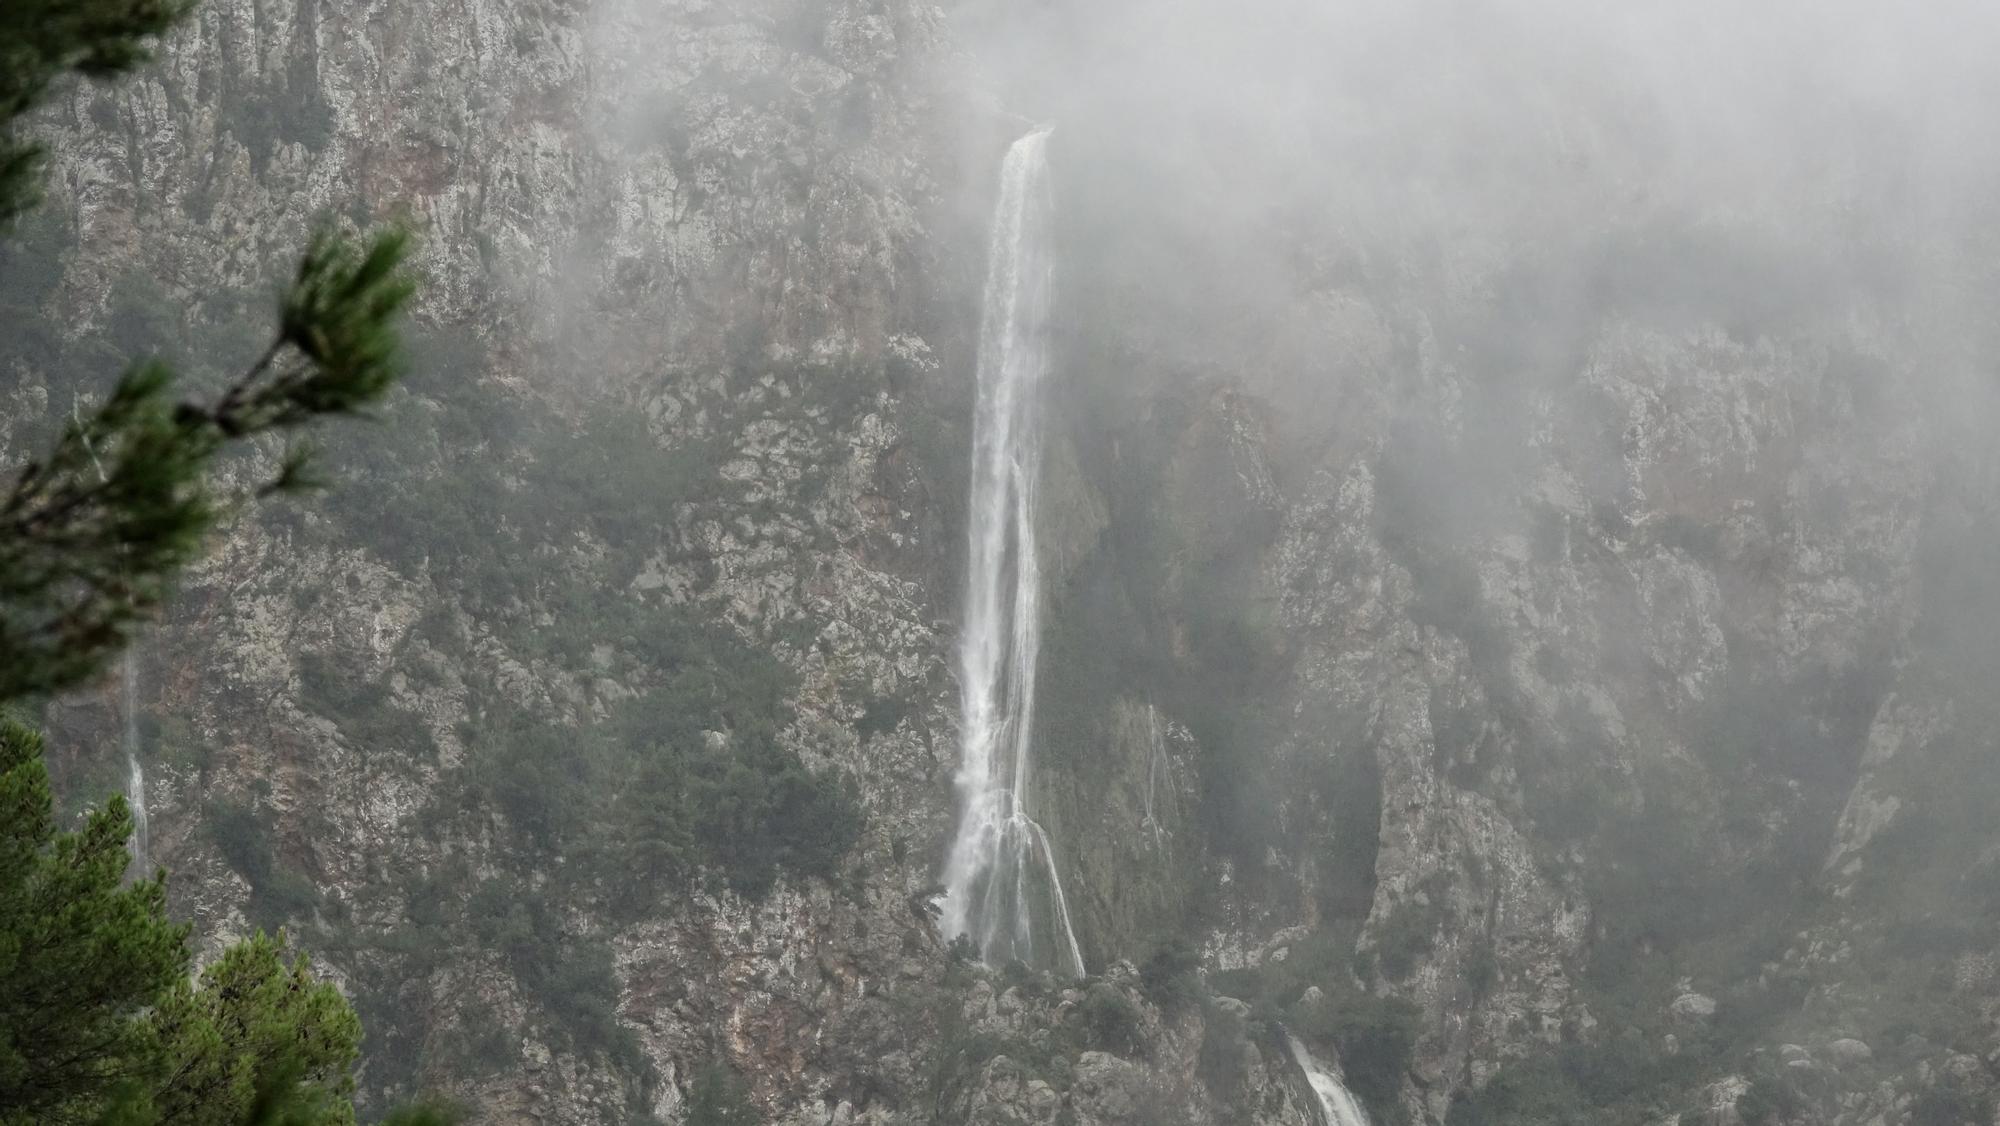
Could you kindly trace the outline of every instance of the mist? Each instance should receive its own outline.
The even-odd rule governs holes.
[[[218,521],[159,578],[143,632],[105,636],[103,674],[30,701],[59,820],[127,799],[130,854],[173,875],[156,921],[194,965],[282,927],[347,1038],[327,1088],[366,1120],[435,1092],[472,1121],[723,1126],[1990,1126],[2000,1099],[2000,245],[2000,5],[1529,0],[368,0],[205,0],[119,81],[58,81],[18,128],[46,148],[45,201],[0,235],[0,465],[23,466],[86,417],[119,372],[163,356],[199,399],[269,346],[268,306],[313,228],[416,232],[393,387],[326,429],[324,493],[258,493],[287,447],[261,438],[215,470]],[[117,436],[105,430],[63,462],[86,496]]]
[[[1360,977],[1451,1016],[1428,1051],[1485,1051],[1496,1001],[1462,984],[1484,957],[1444,936],[1470,928],[1515,932],[1510,1006],[1562,1008],[1564,1042],[1672,1054],[1689,1034],[1630,1017],[1578,1032],[1656,989],[1681,1010],[1783,1008],[1756,1036],[1789,1038],[1782,1088],[1877,1014],[1926,1010],[1908,992],[1920,965],[1959,957],[1991,908],[1944,870],[1991,862],[1987,820],[2000,803],[1987,707],[1959,694],[1996,665],[1992,498],[2000,153],[1990,129],[2000,20],[1988,6],[1740,5],[1118,3],[952,8],[970,60],[974,137],[1000,119],[1051,128],[1058,238],[1054,401],[1082,468],[1108,502],[1112,543],[1051,581],[1056,616],[1093,613],[1105,690],[1156,703],[1256,783],[1201,783],[1209,846],[1321,884],[1320,926],[1357,929],[1364,959],[1420,944],[1418,963]],[[1181,473],[1211,410],[1263,444],[1254,457],[1233,445],[1224,539],[1189,537]],[[1343,907],[1343,862],[1311,849],[1352,847],[1333,792],[1307,800],[1271,787],[1323,753],[1343,790],[1378,787],[1377,841],[1350,879],[1372,890]],[[1450,1102],[1472,1121],[1543,1121],[1504,1083]],[[1591,965],[1574,993],[1537,974],[1534,959],[1576,955]],[[1873,915],[1847,964],[1800,951]],[[1645,1087],[1656,1061],[1609,1081],[1580,1047],[1569,1081]],[[1102,934],[1147,913],[1115,895],[1083,929]],[[1540,937],[1577,901],[1590,903],[1580,942]],[[1186,620],[1212,613],[1234,639],[1185,641]],[[1498,845],[1473,810],[1494,810],[1525,839]],[[1533,863],[1543,875],[1514,881],[1453,871]],[[1413,630],[1384,623],[1381,604],[1406,606]],[[1247,563],[1246,538],[1288,562]],[[1247,899],[1292,895],[1266,875]]]
[[[1607,6],[1535,3],[1118,5],[966,6],[952,13],[997,104],[1028,119],[1059,124],[1069,197],[1082,236],[1121,240],[1077,271],[1120,271],[1157,288],[1147,297],[1203,324],[1186,345],[1234,354],[1284,335],[1281,310],[1341,270],[1372,271],[1371,285],[1401,282],[1412,312],[1440,323],[1469,308],[1511,299],[1509,281],[1531,271],[1543,293],[1533,351],[1556,345],[1621,295],[1717,321],[1773,313],[1835,320],[1888,300],[1937,322],[1919,334],[1937,348],[1991,323],[1965,291],[1979,284],[1996,155],[1984,120],[1996,86],[1986,59],[2000,35],[1993,12],[1965,3],[1890,14],[1863,4]],[[1355,360],[1320,345],[1321,370]],[[1921,382],[1933,387],[1960,374],[1929,370]]]

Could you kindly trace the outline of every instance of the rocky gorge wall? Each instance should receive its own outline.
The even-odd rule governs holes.
[[[1823,178],[1799,183],[1767,166],[1731,169],[1771,195],[1717,190],[1700,158],[1688,160],[1573,76],[1530,87],[1559,106],[1531,127],[1405,95],[1332,76],[1311,122],[1331,136],[1285,133],[1274,151],[1195,118],[1135,147],[1118,107],[1068,133],[1075,238],[1095,252],[1076,272],[1070,349],[1077,491],[1053,613],[1087,636],[1133,639],[1051,673],[1113,703],[1078,721],[1123,779],[1166,775],[1182,781],[1172,861],[1127,860],[1077,893],[1095,936],[1191,929],[1202,937],[1212,985],[1304,1026],[1300,990],[1310,984],[1364,1015],[1368,997],[1416,1006],[1413,1065],[1375,1112],[1450,1123],[1990,1121],[1992,1031],[1976,870],[1987,781],[1959,704],[1908,702],[1941,666],[1985,667],[1977,646],[1940,618],[1983,617],[1987,596],[1962,568],[1985,552],[1965,503],[1983,489],[1984,360],[1989,271],[1956,235],[1960,189],[1875,179],[1880,134],[1799,132]],[[1054,832],[1090,834],[1084,855],[1126,855],[1147,836],[1133,804],[1076,810]],[[1885,770],[1929,793],[1890,847],[1861,843],[1908,811],[1881,786]],[[1385,204],[1352,169],[1397,165],[1419,190]],[[1202,186],[1133,207],[1128,188],[1163,168]],[[1352,1071],[1383,1023],[1321,1029]],[[1299,182],[1245,207],[1264,158]],[[1438,69],[1478,87],[1485,62],[1456,55]],[[1199,248],[1179,273],[1162,269],[1160,245]],[[1220,145],[1238,176],[1203,181]],[[1133,709],[1180,740],[1135,735]],[[1054,792],[1108,772],[1086,759]],[[1505,153],[1457,181],[1466,152]]]
[[[53,285],[38,304],[69,342],[112,338],[134,321],[159,336],[123,345],[184,355],[199,379],[260,328],[259,292],[319,217],[407,220],[421,232],[424,280],[409,387],[380,426],[334,436],[340,499],[240,521],[186,585],[169,620],[140,649],[158,858],[207,950],[256,926],[285,925],[359,1004],[371,1031],[361,1087],[372,1105],[436,1086],[468,1100],[480,1121],[596,1122],[650,1114],[676,1122],[695,1073],[715,1065],[750,1076],[758,1103],[814,1122],[851,1097],[821,1056],[824,1025],[936,943],[909,902],[926,884],[953,748],[943,645],[923,584],[944,557],[923,512],[927,468],[900,403],[930,393],[962,330],[938,320],[955,275],[925,226],[953,223],[937,179],[954,175],[921,90],[943,48],[936,12],[888,5],[279,5],[206,5],[147,73],[117,87],[78,87],[49,113]],[[568,762],[623,702],[673,691],[723,700],[694,737],[842,779],[867,822],[852,856],[758,895],[618,870],[643,814],[590,804],[622,765]],[[109,699],[61,702],[49,717],[79,790],[105,752]],[[22,419],[62,415],[72,390],[24,356],[12,364]],[[705,675],[770,682],[753,694],[688,683]],[[79,370],[77,387],[98,387],[110,371]]]
[[[1433,198],[1391,225],[1340,185],[1304,183],[1264,221],[1182,243],[1105,168],[1134,153],[1082,114],[1055,135],[1070,262],[1046,531],[1051,607],[1038,770],[1094,980],[971,966],[936,933],[931,906],[956,764],[953,640],[972,345],[988,180],[1018,122],[997,107],[949,11],[893,2],[295,4],[216,0],[136,79],[73,91],[47,114],[52,202],[4,269],[56,332],[7,356],[10,451],[131,354],[162,348],[204,379],[254,349],[262,292],[317,216],[409,219],[425,237],[411,384],[380,425],[334,436],[335,492],[236,524],[140,651],[154,853],[205,947],[281,924],[355,1000],[371,1033],[361,1085],[370,1106],[438,1087],[492,1123],[682,1122],[729,1097],[780,1123],[1311,1123],[1315,1111],[1277,1031],[1295,1029],[1388,1122],[1970,1122],[1993,1085],[1995,986],[1985,915],[1983,622],[1992,468],[1964,438],[1970,412],[1935,376],[1978,370],[1935,290],[1985,286],[1978,248],[1903,230],[1865,238],[1935,289],[1803,271],[1842,209],[1888,187],[1839,179],[1805,216],[1625,201],[1638,156],[1601,122],[1570,122],[1551,166],[1596,168],[1569,194],[1439,240],[1462,200]],[[47,715],[69,792],[104,788],[121,723],[111,694],[56,702]],[[1218,188],[1199,221],[1255,209]],[[722,795],[743,820],[689,820]]]

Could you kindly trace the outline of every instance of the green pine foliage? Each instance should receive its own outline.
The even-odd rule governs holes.
[[[307,958],[290,953],[283,938],[258,935],[232,946],[196,980],[189,978],[188,928],[167,919],[163,873],[125,884],[131,821],[122,798],[114,797],[73,832],[58,832],[38,734],[0,715],[0,1126],[161,1126],[351,1126],[353,1073],[362,1032],[352,1008],[333,985],[314,979]],[[391,1117],[396,1126],[445,1126],[451,1117],[440,1108],[418,1107]]]
[[[0,712],[0,1124],[328,1126],[353,1122],[351,1074],[361,1033],[351,1007],[276,938],[260,936],[232,947],[195,982],[188,979],[187,928],[167,920],[163,873],[125,884],[132,821],[121,797],[85,814],[79,830],[59,834],[39,736]],[[147,356],[180,320],[158,287],[133,274],[112,289],[108,341],[83,361],[125,363],[116,384],[88,411],[80,403],[43,457],[28,459],[0,489],[0,702],[64,691],[95,677],[129,642],[132,629],[156,609],[216,524],[247,499],[311,486],[309,449],[287,451],[246,496],[227,496],[216,485],[221,458],[259,436],[292,430],[327,415],[357,414],[382,398],[399,377],[396,323],[414,288],[405,268],[409,236],[393,229],[359,241],[326,228],[313,238],[278,306],[278,326],[255,361],[214,396],[182,394],[170,366]],[[68,73],[108,77],[145,60],[154,41],[189,14],[194,0],[23,0],[0,7],[0,233],[17,236],[0,248],[0,263],[27,280],[0,309],[24,375],[75,377],[79,361],[42,325],[41,306],[60,275],[60,225],[16,222],[36,201],[40,149],[21,134],[21,118]],[[392,1115],[394,1126],[441,1126],[450,1116],[427,1106]],[[269,856],[252,847],[237,858],[255,868]]]
[[[53,83],[73,72],[97,78],[119,74],[148,59],[152,42],[182,20],[194,7],[194,0],[12,0],[0,9],[0,226],[37,203],[41,147],[19,136],[13,122],[46,95]]]
[[[252,1120],[252,1112],[272,1089],[289,1090],[291,1122],[316,1126],[352,1126],[352,1068],[358,1056],[361,1030],[352,1008],[332,985],[313,978],[305,955],[288,955],[284,938],[260,933],[231,947],[202,973],[199,985],[182,978],[155,1004],[150,1032],[161,1046],[166,1067],[151,1102],[161,1121],[192,1126],[230,1126]]]
[[[0,1125],[89,1123],[108,1108],[117,1089],[148,1079],[154,1072],[156,1041],[142,1011],[187,972],[186,928],[167,921],[162,876],[124,884],[132,822],[122,799],[114,797],[72,833],[57,833],[40,736],[11,719],[0,716]]]
[[[281,303],[281,328],[259,359],[221,395],[205,402],[178,398],[173,371],[157,360],[134,363],[94,411],[72,418],[47,456],[24,465],[0,501],[0,700],[67,689],[94,677],[128,643],[132,629],[160,605],[178,572],[199,554],[205,537],[231,507],[211,485],[214,466],[230,444],[262,433],[295,428],[323,415],[355,413],[381,397],[397,379],[395,323],[414,286],[402,266],[409,247],[407,234],[391,229],[360,245],[326,231],[315,237]],[[309,450],[288,452],[258,488],[259,496],[310,486]]]
[[[29,460],[0,492],[0,701],[64,690],[93,678],[129,642],[133,628],[159,607],[177,573],[198,555],[205,536],[234,506],[213,487],[215,465],[225,452],[260,434],[290,430],[324,416],[356,413],[381,399],[399,377],[397,321],[415,287],[405,268],[409,235],[393,228],[358,242],[327,227],[313,237],[279,303],[277,328],[255,362],[214,398],[182,396],[170,366],[142,355],[178,317],[149,279],[123,278],[112,294],[111,345],[133,359],[92,411],[76,410],[45,457]],[[150,45],[190,13],[194,0],[17,0],[0,8],[0,233],[16,234],[15,220],[35,202],[39,148],[19,135],[21,119],[67,73],[108,77],[148,59]],[[18,307],[0,307],[0,322],[17,329],[36,320],[36,307],[58,273],[55,228],[29,226],[21,248],[9,248],[3,263],[28,266],[28,293]],[[288,451],[255,491],[261,495],[309,486],[309,449]],[[62,348],[25,340],[21,354],[59,365]]]

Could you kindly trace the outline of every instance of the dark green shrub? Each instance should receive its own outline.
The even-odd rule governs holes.
[[[590,758],[581,745],[588,736],[542,723],[520,713],[513,713],[467,733],[466,741],[472,752],[477,786],[505,818],[509,827],[527,844],[538,849],[554,849],[588,819],[590,795],[587,774]]]
[[[370,679],[357,668],[344,666],[320,653],[304,653],[298,658],[301,703],[314,712],[334,721],[349,741],[365,752],[381,750],[428,757],[436,752],[428,727],[415,715],[396,707],[386,684]]]
[[[1625,1034],[1588,1043],[1569,1043],[1552,1053],[1510,1062],[1477,1091],[1461,1095],[1453,1104],[1447,1126],[1595,1126],[1603,1122],[1648,1121],[1655,1117],[1661,1098],[1684,1094],[1710,1073],[1715,1059],[1696,1042],[1685,1046],[1679,1055],[1667,1055],[1651,1040],[1630,1030]],[[1774,1099],[1781,1096],[1774,1088],[1764,1095]]]
[[[1481,943],[1469,954],[1465,963],[1464,976],[1468,986],[1476,995],[1484,995],[1496,983],[1499,969],[1497,955],[1490,945]]]
[[[1807,1100],[1795,1086],[1781,1077],[1773,1075],[1761,1075],[1752,1081],[1751,1085],[1738,1099],[1735,1105],[1737,1113],[1745,1126],[1764,1126],[1793,1119],[1805,1112],[1808,1106]]]
[[[1909,1126],[1962,1126],[1966,1124],[1991,1122],[1995,1112],[1995,1100],[1991,1094],[1976,1093],[1959,1085],[1943,1085],[1924,1091],[1911,1103]]]
[[[176,716],[149,716],[143,718],[144,744],[151,760],[173,768],[191,771],[198,777],[205,777],[214,756],[214,749],[189,722]]]
[[[1592,1108],[1553,1061],[1545,1058],[1507,1064],[1479,1090],[1458,1095],[1446,1116],[1446,1126],[1597,1126],[1602,1121],[1598,1110]]]
[[[1315,1008],[1311,1022],[1298,1030],[1310,1040],[1333,1047],[1351,1091],[1379,1118],[1386,1118],[1397,1105],[1401,1086],[1408,1069],[1420,1031],[1421,1010],[1403,999],[1351,993],[1333,998]]]
[[[1193,1126],[1197,1121],[1194,1107],[1190,1106],[1186,1093],[1176,1085],[1154,1084],[1139,1092],[1136,1098],[1136,1114],[1134,1121],[1150,1126]],[[1057,1126],[1061,1126],[1064,1120],[1059,1118]]]
[[[1442,920],[1443,910],[1435,903],[1420,903],[1413,900],[1400,903],[1386,919],[1375,941],[1378,969],[1383,976],[1392,981],[1402,981],[1414,970],[1417,960],[1434,949],[1437,930]]]
[[[180,342],[183,306],[167,294],[154,278],[144,272],[130,271],[113,280],[108,297],[108,308],[104,331],[108,342],[124,356],[134,359],[156,353],[164,342]]]
[[[1165,1011],[1172,1013],[1184,1011],[1198,1002],[1202,995],[1199,954],[1185,937],[1175,937],[1157,949],[1140,968],[1141,985],[1148,999]]]
[[[986,1063],[1008,1050],[1009,1043],[997,1034],[976,1032],[967,1026],[961,1009],[957,1004],[947,1003],[938,1012],[937,1032],[929,1050],[923,1054],[919,1070],[921,1086],[921,1121],[941,1125],[965,1120],[963,1102]]]
[[[626,750],[640,758],[613,810],[631,867],[653,875],[688,876],[698,867],[712,870],[742,894],[761,897],[781,874],[830,878],[859,836],[863,822],[858,794],[851,781],[832,773],[816,774],[777,742],[774,734],[750,724],[721,740],[684,729],[675,713],[657,713],[649,700],[645,710],[666,720],[651,739],[628,712]]]
[[[1086,1036],[1094,1047],[1123,1056],[1136,1055],[1142,1046],[1143,1014],[1136,1003],[1116,987],[1100,982],[1087,991],[1080,1007],[1080,1014]]]
[[[1203,1010],[1203,1036],[1197,1060],[1197,1075],[1212,1095],[1226,1102],[1234,1103],[1242,1093],[1254,1052],[1243,1018],[1232,1008],[1212,1003]]]
[[[268,830],[251,805],[219,798],[206,805],[205,825],[227,864],[250,884],[252,895],[245,914],[258,926],[275,931],[284,921],[311,912],[319,902],[318,891],[306,877],[278,861]]]
[[[1558,1061],[1563,1073],[1594,1106],[1608,1105],[1643,1089],[1655,1079],[1660,1056],[1657,1050],[1637,1036],[1621,1036],[1598,1043],[1565,1045],[1558,1053]]]
[[[498,953],[523,989],[545,1010],[578,1050],[604,1055],[636,1071],[645,1067],[635,1036],[616,1019],[617,986],[611,949],[599,940],[567,933],[557,907],[536,889],[498,877],[477,885],[466,906],[467,923],[484,947]]]
[[[584,727],[554,724],[523,711],[500,706],[467,730],[467,796],[500,812],[520,845],[537,854],[560,853],[620,906],[643,903],[634,886],[658,895],[704,872],[751,898],[764,895],[780,876],[833,878],[862,831],[862,810],[857,788],[839,772],[814,772],[782,742],[793,678],[783,665],[717,624],[702,622],[685,609],[626,608],[614,623],[579,610],[578,637],[599,636],[640,663],[632,678],[654,680],[642,694],[619,703],[607,721]]]
[[[503,1071],[518,1064],[518,1042],[515,1031],[502,1018],[497,1010],[483,1003],[472,1003],[461,1010],[457,1020],[435,1030],[433,1034],[437,1052],[457,1074],[487,1075]]]
[[[912,707],[908,701],[897,697],[874,697],[865,706],[863,715],[855,724],[856,733],[864,740],[876,735],[892,733],[911,713]]]
[[[747,1085],[733,1069],[719,1062],[713,1062],[698,1071],[688,1093],[686,1126],[757,1126],[762,1121],[750,1099]]]

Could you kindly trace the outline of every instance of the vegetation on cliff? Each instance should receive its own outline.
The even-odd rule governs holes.
[[[74,832],[58,832],[41,740],[33,731],[0,712],[0,1123],[333,1126],[353,1121],[351,1073],[361,1037],[352,1009],[335,988],[312,977],[306,961],[262,933],[230,947],[193,982],[187,926],[167,920],[163,870],[125,884],[133,819],[123,797],[113,796]],[[98,674],[128,644],[135,624],[153,611],[229,509],[214,486],[222,456],[265,433],[294,429],[324,416],[355,413],[381,397],[397,379],[395,321],[415,287],[403,268],[407,236],[390,230],[361,245],[328,230],[315,238],[280,301],[277,333],[247,370],[211,399],[178,399],[173,372],[158,360],[135,360],[88,415],[79,406],[46,454],[20,466],[0,503],[0,707],[75,686]],[[12,221],[32,200],[37,149],[15,135],[16,120],[68,71],[104,76],[144,60],[150,40],[188,13],[189,4],[148,0],[55,0],[10,7],[0,22],[0,224]],[[297,447],[252,476],[258,496],[307,487],[309,451]],[[414,1111],[398,1118],[412,1126],[438,1117]]]
[[[232,946],[193,980],[187,926],[167,919],[164,871],[126,882],[132,820],[123,798],[115,795],[74,831],[58,831],[38,734],[0,715],[0,1121],[12,1126],[101,1123],[134,1126],[156,1123],[195,1126],[340,1126],[353,1121],[351,1073],[361,1034],[352,1009],[333,986],[312,977],[306,958],[288,951],[283,937],[259,934]],[[398,1117],[403,1126],[438,1121],[426,1111]]]

